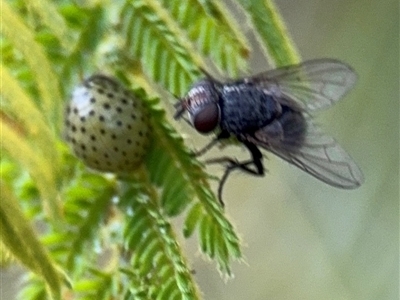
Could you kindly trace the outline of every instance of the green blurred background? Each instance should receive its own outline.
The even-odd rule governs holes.
[[[362,187],[353,191],[338,190],[324,184],[270,154],[265,164],[270,173],[264,178],[255,178],[240,174],[232,175],[225,186],[224,195],[227,213],[243,239],[245,262],[234,264],[235,278],[225,282],[214,269],[214,265],[195,255],[191,259],[205,299],[249,299],[253,300],[282,299],[399,299],[399,77],[399,1],[352,1],[344,0],[292,1],[278,0],[277,4],[303,60],[322,57],[333,57],[347,62],[354,67],[359,76],[359,81],[354,90],[342,101],[330,110],[319,115],[317,121],[326,132],[334,136],[351,155],[363,170],[366,180]],[[256,51],[253,55],[253,73],[267,69],[266,63]],[[246,151],[237,149],[223,151],[243,158],[247,155]],[[199,253],[194,239],[193,244],[188,246],[190,253]],[[197,139],[192,142],[197,146],[204,144],[208,139]],[[196,133],[186,128],[187,133],[192,137],[197,137]],[[218,155],[218,150],[209,155]],[[220,167],[212,170],[221,172]]]
[[[247,299],[251,300],[278,299],[398,299],[399,287],[399,11],[399,1],[376,1],[322,0],[290,1],[280,0],[276,1],[303,59],[326,57],[338,58],[351,64],[359,74],[359,81],[353,92],[332,109],[320,115],[317,119],[326,132],[334,136],[358,163],[365,175],[366,181],[362,187],[353,191],[338,190],[322,183],[273,156],[267,154],[266,166],[270,173],[264,178],[255,178],[239,174],[231,176],[225,187],[224,196],[227,213],[241,235],[244,246],[244,261],[233,265],[235,277],[226,281],[219,276],[214,264],[203,259],[198,250],[197,240],[193,238],[182,244],[186,249],[205,299]],[[12,269],[2,274],[1,299],[12,299],[12,288],[18,281],[18,272]],[[253,54],[253,73],[269,69],[266,62],[256,50]],[[207,142],[207,138],[201,138],[186,126],[178,124],[191,137],[188,142],[199,147]],[[247,153],[240,149],[227,149],[224,153],[246,158]],[[214,151],[209,156],[218,155],[219,151]],[[220,167],[211,170],[221,173]]]

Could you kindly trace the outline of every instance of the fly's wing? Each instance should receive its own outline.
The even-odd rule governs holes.
[[[275,154],[285,160],[329,185],[345,189],[351,189],[356,188],[364,182],[364,178],[362,172],[353,160],[337,142],[331,137],[324,134],[308,119],[306,122],[306,130],[300,141],[296,138],[296,134],[288,134],[286,139],[276,132],[280,130],[272,130],[266,127],[259,130],[252,137],[248,136],[247,139],[251,142]]]
[[[357,75],[351,67],[340,61],[332,59],[318,59],[308,61],[295,65],[288,66],[268,71],[251,77],[246,77],[240,81],[249,83],[265,89],[267,93],[272,94],[277,101],[283,104],[288,104],[286,100],[295,101],[298,107],[303,110],[308,111],[316,111],[328,108],[344,96],[354,85],[357,79]]]

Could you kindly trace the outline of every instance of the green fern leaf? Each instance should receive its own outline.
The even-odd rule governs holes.
[[[60,216],[60,204],[57,197],[58,193],[57,188],[56,179],[52,163],[47,160],[37,149],[17,132],[1,119],[2,133],[2,139],[1,148],[3,149],[12,157],[28,170],[35,181],[41,193],[43,202],[44,209],[50,216],[55,217]]]
[[[63,78],[63,84],[69,92],[72,89],[73,85],[80,81],[84,75],[91,74],[97,71],[96,57],[93,55],[101,41],[106,35],[108,27],[110,26],[107,21],[107,14],[100,4],[89,8],[83,9],[76,6],[67,6],[63,12],[72,18],[79,18],[80,26],[80,30],[77,34],[78,36],[71,51],[68,54],[64,62],[60,76]]]
[[[171,216],[179,214],[193,199],[193,192],[190,188],[190,178],[182,171],[181,162],[188,154],[183,145],[183,141],[166,121],[165,112],[161,110],[158,104],[158,100],[154,99],[151,104],[151,110],[153,133],[154,140],[152,149],[146,158],[146,163],[151,181],[158,186],[162,187],[161,201],[166,212]]]
[[[197,288],[193,281],[184,261],[171,226],[164,216],[161,210],[154,202],[156,199],[151,197],[150,194],[144,194],[135,187],[131,188],[128,187],[126,192],[121,197],[121,210],[130,212],[126,215],[128,221],[124,234],[127,248],[131,251],[132,255],[131,263],[133,268],[132,273],[138,272],[139,277],[148,279],[148,299],[176,299],[179,294],[179,299],[185,298],[190,299],[199,299]]]
[[[24,288],[19,291],[18,295],[18,299],[29,300],[39,300],[48,299],[48,294],[46,288],[46,286],[43,281],[39,280],[39,278],[34,276],[31,274],[25,278],[24,282],[25,284]]]
[[[28,221],[25,217],[18,203],[7,186],[1,182],[0,215],[0,239],[2,243],[8,250],[12,251],[13,255],[27,267],[44,279],[50,288],[55,299],[60,299],[61,291],[61,281],[64,276],[49,256],[47,251],[39,241],[36,234],[32,229]]]
[[[0,21],[2,25],[1,30],[2,34],[22,53],[31,70],[35,75],[34,79],[36,80],[41,98],[41,106],[43,109],[50,124],[57,124],[61,118],[60,114],[61,96],[59,88],[58,78],[53,69],[50,62],[47,58],[45,52],[39,44],[35,40],[35,34],[31,29],[26,26],[24,22],[16,12],[14,12],[7,2],[2,1],[2,12],[0,15]],[[18,35],[14,33],[18,31]]]
[[[178,0],[171,1],[163,0],[163,4],[186,32],[188,36],[191,40],[196,41],[198,46],[204,54],[209,55],[220,70],[227,70],[230,75],[237,75],[239,70],[244,69],[247,65],[246,59],[248,58],[250,51],[249,43],[245,36],[238,30],[239,26],[228,10],[219,2],[194,0],[182,2]]]
[[[131,2],[123,7],[121,16],[122,34],[126,42],[126,48],[134,57],[142,62],[145,72],[151,76],[155,81],[160,82],[173,94],[183,94],[198,75],[198,72],[193,61],[200,65],[204,65],[199,56],[195,53],[193,49],[186,49],[184,45],[191,48],[185,40],[171,31],[171,27],[176,29],[176,26],[167,23],[163,20],[155,9],[142,1],[129,1]]]
[[[116,273],[108,273],[102,272],[96,269],[91,269],[89,273],[90,273],[90,277],[79,280],[74,286],[74,290],[79,298],[77,299],[84,300],[89,300],[93,299],[100,300],[105,300],[114,298],[118,297],[119,289],[114,287],[118,285],[117,281],[118,277]]]
[[[45,122],[45,116],[36,106],[33,99],[29,96],[12,76],[11,71],[0,63],[0,71],[2,75],[2,84],[0,88],[0,92],[4,99],[1,104],[1,109],[2,111],[14,116],[18,119],[19,124],[23,124],[23,130],[27,132],[32,140],[36,141],[36,144],[43,153],[54,163],[56,163],[58,155],[57,150],[54,146],[55,144],[55,138],[50,128]]]
[[[16,261],[16,259],[10,250],[8,250],[0,240],[0,268],[4,268],[8,267],[11,263],[15,263]]]
[[[261,40],[261,45],[265,45],[266,49],[266,53],[270,56],[271,63],[281,66],[298,63],[300,58],[294,45],[290,38],[289,34],[273,1],[274,0],[254,0],[252,1],[240,0],[247,13],[255,28],[255,33],[259,33],[259,40]]]
[[[68,270],[74,270],[76,264],[76,260],[81,256],[85,246],[93,247],[93,241],[97,240],[95,235],[108,213],[108,209],[111,204],[111,199],[115,192],[112,184],[104,178],[98,175],[90,174],[83,174],[83,176],[77,179],[72,186],[65,191],[65,196],[67,200],[64,207],[66,214],[66,221],[69,222],[72,229],[69,241],[68,251],[69,253],[67,259],[66,266]]]
[[[203,214],[202,213],[203,208],[201,204],[201,203],[196,202],[191,208],[187,215],[184,225],[183,233],[185,237],[190,237],[193,233],[197,226],[200,221]]]
[[[30,8],[36,12],[40,17],[38,20],[45,24],[58,39],[62,43],[62,47],[68,50],[70,50],[73,44],[73,39],[68,28],[65,20],[59,12],[57,7],[53,2],[45,0],[36,0],[29,3]]]

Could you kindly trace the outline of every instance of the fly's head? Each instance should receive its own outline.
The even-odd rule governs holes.
[[[189,122],[199,133],[206,134],[211,132],[217,128],[220,122],[221,116],[218,93],[215,86],[215,83],[209,79],[203,79],[193,85],[185,97],[182,98],[180,102],[176,105],[177,110],[174,117],[179,119],[186,110],[188,112]]]

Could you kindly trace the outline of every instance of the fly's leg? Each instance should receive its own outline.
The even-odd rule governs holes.
[[[197,157],[199,157],[203,155],[215,146],[220,140],[228,138],[230,136],[228,132],[224,131],[222,131],[218,136],[212,139],[209,143],[199,150],[195,151],[194,154]]]
[[[194,156],[199,157],[203,155],[207,152],[217,144],[219,140],[217,139],[219,138],[215,138],[212,140],[202,148],[200,150],[196,150],[194,153]]]
[[[264,169],[262,161],[262,155],[259,149],[253,144],[246,141],[244,144],[248,149],[251,152],[252,158],[251,160],[241,161],[228,157],[223,157],[211,159],[205,161],[206,164],[227,164],[225,171],[219,183],[218,192],[218,199],[221,205],[224,206],[224,203],[222,199],[222,195],[223,187],[226,181],[230,174],[233,170],[238,169],[243,171],[254,176],[264,176]]]
[[[220,157],[222,158],[218,158],[207,160],[204,162],[207,164],[228,164],[225,169],[225,171],[219,182],[218,191],[218,199],[222,207],[223,205],[224,207],[224,203],[222,199],[222,194],[223,188],[230,174],[233,170],[238,169],[243,171],[254,176],[263,176],[263,172],[259,173],[257,169],[255,170],[249,167],[250,165],[254,165],[255,164],[253,160],[244,161],[240,162],[234,159],[227,157]]]

